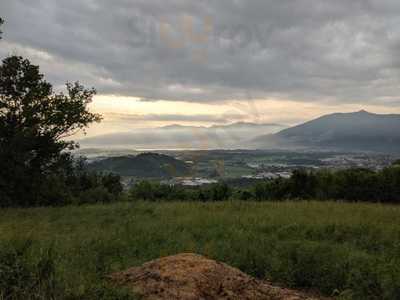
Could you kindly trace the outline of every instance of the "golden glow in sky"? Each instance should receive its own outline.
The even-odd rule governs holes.
[[[333,105],[328,103],[324,104],[320,102],[298,102],[287,100],[266,99],[236,100],[217,102],[217,104],[159,100],[160,101],[144,101],[134,97],[129,97],[97,95],[90,107],[92,111],[102,114],[104,118],[101,123],[92,125],[87,131],[88,136],[117,132],[125,132],[132,129],[157,127],[175,124],[191,126],[210,126],[216,124],[220,125],[238,122],[271,123],[276,123],[291,126],[328,114],[336,112],[353,112],[363,109],[375,113],[399,113],[396,109],[386,106],[351,104]]]

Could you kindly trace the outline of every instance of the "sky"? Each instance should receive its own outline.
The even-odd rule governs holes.
[[[0,0],[0,15],[6,22],[3,27],[3,39],[0,43],[0,58],[15,54],[25,56],[37,65],[57,90],[62,90],[66,82],[79,81],[87,87],[96,87],[98,94],[89,108],[104,115],[104,121],[88,130],[89,135],[174,124],[205,126],[238,122],[277,123],[288,126],[300,123],[327,113],[357,111],[363,109],[377,113],[400,113],[400,1],[394,0],[186,0]]]

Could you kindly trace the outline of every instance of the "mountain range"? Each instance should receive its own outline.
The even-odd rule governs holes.
[[[82,147],[133,147],[137,149],[264,149],[305,149],[328,150],[393,152],[400,151],[400,114],[375,114],[362,110],[354,113],[335,113],[323,116],[305,123],[289,128],[276,124],[234,123],[235,124],[206,127],[197,127],[177,125],[172,125],[158,128],[134,130],[129,132],[104,135],[86,139],[81,141]]]
[[[210,127],[173,125],[155,128],[136,129],[125,132],[102,135],[89,138],[80,141],[81,146],[85,148],[92,147],[103,147],[107,148],[118,147],[128,147],[138,149],[224,149],[237,148],[242,146],[242,142],[255,138],[261,134],[266,134],[275,133],[286,127],[279,124],[259,124],[253,123],[239,122],[227,125],[215,125]]]
[[[400,115],[396,114],[375,114],[363,110],[353,113],[336,113],[324,116],[297,126],[285,129],[275,134],[265,134],[254,139],[249,143],[256,148],[307,148],[327,150],[366,151],[395,152],[400,150]]]

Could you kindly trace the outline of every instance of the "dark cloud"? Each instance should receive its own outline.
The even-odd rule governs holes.
[[[80,79],[87,84],[96,86],[100,93],[136,96],[147,100],[161,99],[206,102],[246,98],[249,91],[256,98],[281,98],[299,101],[328,101],[340,103],[363,103],[399,105],[398,92],[400,80],[400,2],[396,0],[340,0],[332,1],[310,0],[217,0],[169,0],[71,0],[55,1],[1,0],[0,12],[7,22],[4,28],[5,34],[0,55],[13,51],[32,53],[35,62],[41,64],[51,80],[58,85],[68,80]]]

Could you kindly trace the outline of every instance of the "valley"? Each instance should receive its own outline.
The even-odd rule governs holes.
[[[200,185],[213,183],[222,180],[233,180],[237,184],[239,180],[247,181],[273,179],[279,177],[290,177],[294,170],[340,170],[354,168],[363,168],[373,170],[380,170],[391,165],[395,161],[400,158],[400,155],[376,153],[364,153],[321,151],[254,150],[213,150],[179,151],[156,150],[152,153],[125,149],[116,150],[88,149],[82,149],[74,155],[87,155],[89,165],[93,170],[105,172],[114,172],[122,176],[124,184],[127,188],[139,180],[148,179],[161,181],[166,184]]]

